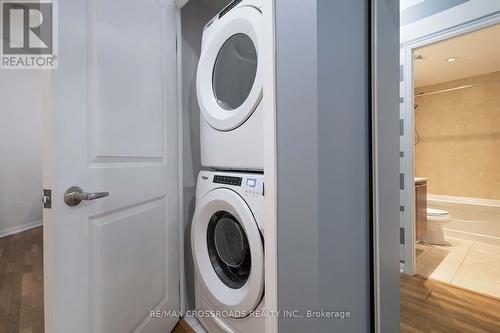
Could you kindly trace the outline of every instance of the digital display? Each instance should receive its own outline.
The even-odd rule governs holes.
[[[247,181],[247,186],[250,187],[255,188],[256,186],[256,179],[250,178],[248,178]]]

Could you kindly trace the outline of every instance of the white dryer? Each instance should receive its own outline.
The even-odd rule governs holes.
[[[191,230],[191,241],[195,270],[195,301],[198,318],[209,333],[247,333],[264,332],[264,318],[261,316],[264,302],[264,257],[263,236],[264,187],[262,174],[256,174],[201,171],[198,178],[196,197],[196,207]]]
[[[261,51],[262,43],[262,0],[236,0],[227,6],[204,27],[200,59],[198,65],[196,83],[198,101],[201,113],[200,125],[201,161],[202,166],[218,169],[249,170],[263,170],[263,123],[262,96],[263,92]]]

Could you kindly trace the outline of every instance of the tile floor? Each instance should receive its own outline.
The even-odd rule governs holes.
[[[417,274],[426,277],[490,296],[500,298],[500,246],[491,245],[472,241],[448,237],[449,246],[441,246],[422,244],[416,244],[417,268]]]

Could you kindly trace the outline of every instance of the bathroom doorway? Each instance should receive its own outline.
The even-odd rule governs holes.
[[[413,156],[414,166],[414,210],[416,274],[420,276],[500,299],[500,46],[500,24],[489,27],[415,49],[413,54],[414,88]]]
[[[457,26],[403,45],[401,50],[402,64],[401,69],[400,186],[401,242],[400,248],[401,274],[401,331],[436,330],[470,332],[500,330],[500,318],[490,317],[491,313],[499,313],[500,305],[500,14]]]

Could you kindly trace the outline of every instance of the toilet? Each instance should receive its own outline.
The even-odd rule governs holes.
[[[451,221],[451,218],[448,211],[437,209],[431,208],[427,208],[427,230],[423,240],[426,243],[438,245],[445,245],[447,244],[444,238],[444,234],[443,229],[444,225],[445,225]]]

